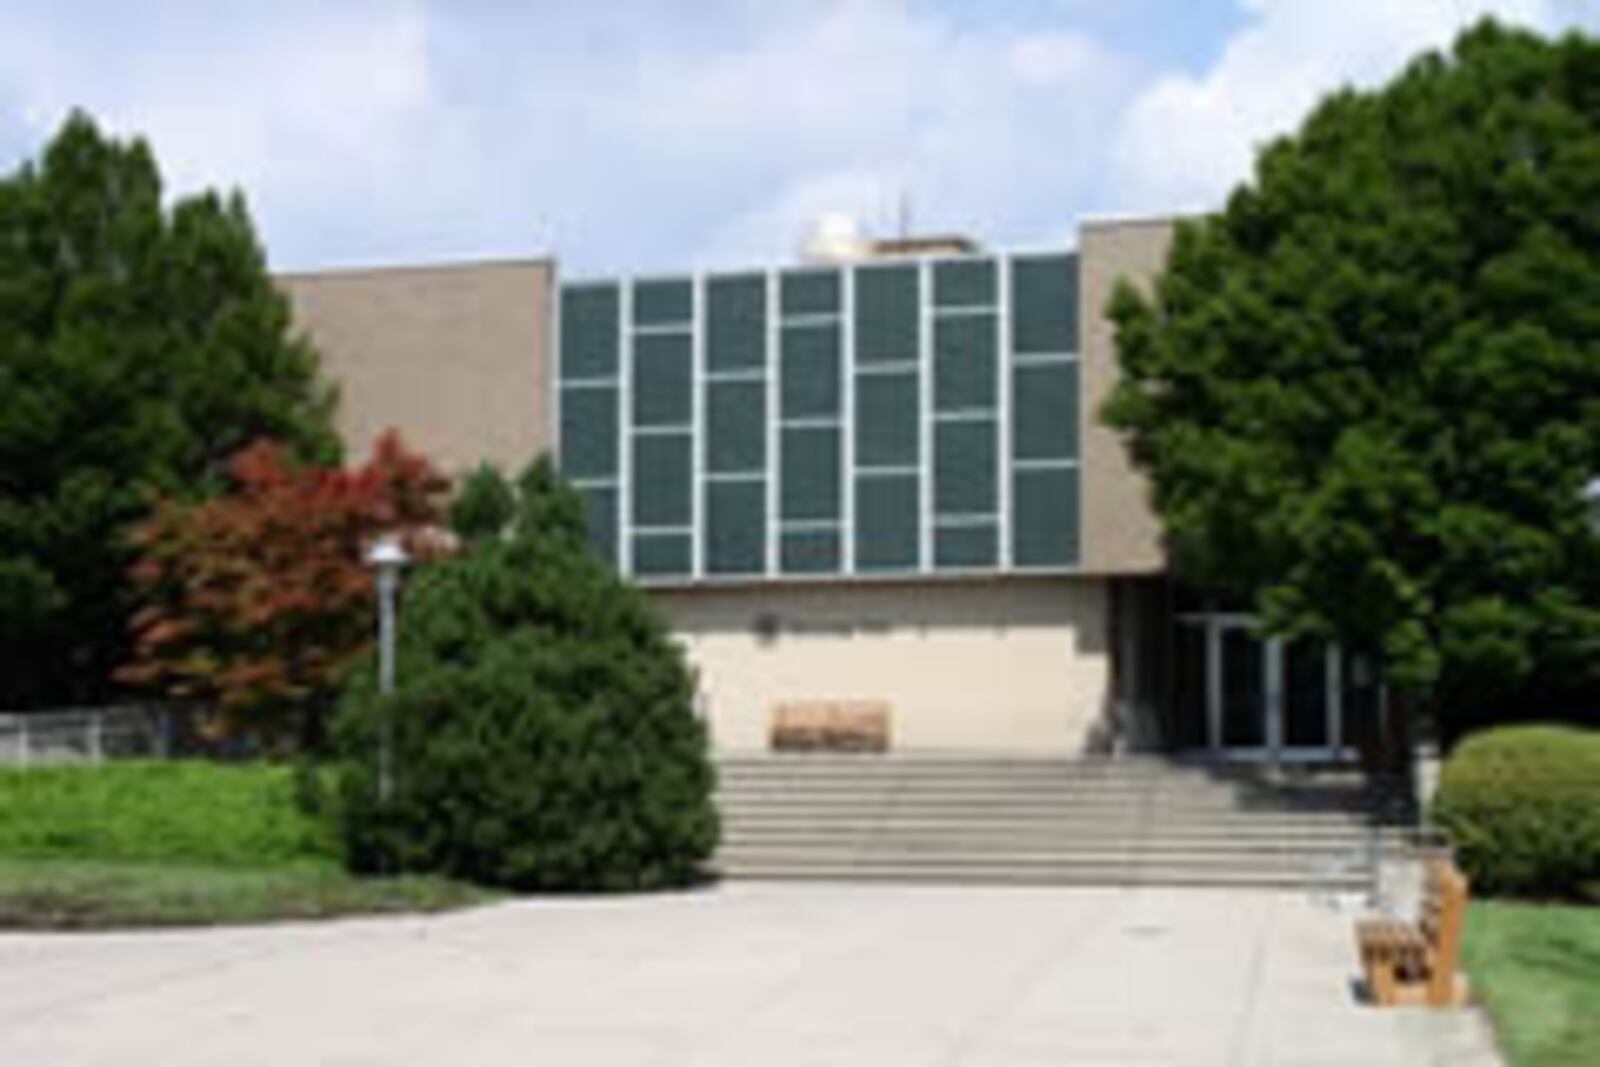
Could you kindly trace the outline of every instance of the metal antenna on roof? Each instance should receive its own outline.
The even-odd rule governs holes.
[[[904,239],[910,236],[911,212],[910,193],[903,184],[899,191],[897,199],[897,217],[896,221],[899,238]]]

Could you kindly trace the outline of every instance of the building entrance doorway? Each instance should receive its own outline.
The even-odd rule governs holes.
[[[1253,616],[1239,614],[1211,613],[1180,617],[1180,654],[1192,667],[1186,683],[1194,688],[1182,703],[1200,721],[1189,728],[1189,736],[1210,754],[1227,759],[1319,762],[1355,758],[1353,719],[1368,701],[1355,699],[1355,690],[1364,684],[1367,666],[1334,643],[1258,636]]]

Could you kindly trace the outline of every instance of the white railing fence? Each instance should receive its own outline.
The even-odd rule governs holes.
[[[57,710],[29,713],[0,713],[0,766],[24,766],[47,763],[96,762],[120,758],[165,758],[172,754],[174,718],[167,709],[149,706],[122,706],[99,708]]]

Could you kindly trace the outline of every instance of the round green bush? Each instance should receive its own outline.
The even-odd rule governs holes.
[[[706,731],[694,713],[692,681],[682,654],[642,595],[587,551],[580,502],[540,460],[520,479],[516,514],[502,536],[479,538],[469,552],[425,566],[410,582],[401,613],[397,692],[387,700],[374,693],[370,666],[352,675],[336,729],[340,766],[339,816],[351,860],[359,869],[436,872],[485,884],[525,890],[617,890],[667,887],[694,881],[717,839]],[[391,788],[380,796],[376,765],[385,719],[391,741]]]
[[[1451,833],[1459,858],[1477,893],[1573,898],[1600,881],[1600,732],[1560,726],[1515,726],[1474,734],[1457,746],[1442,771],[1434,815],[1437,823]]]

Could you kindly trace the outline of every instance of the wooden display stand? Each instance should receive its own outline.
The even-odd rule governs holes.
[[[885,752],[889,746],[890,708],[885,702],[855,701],[814,701],[778,704],[772,713],[771,748],[780,751],[822,751]]]

